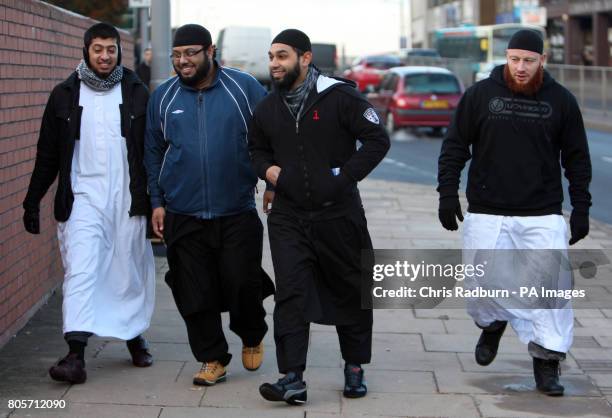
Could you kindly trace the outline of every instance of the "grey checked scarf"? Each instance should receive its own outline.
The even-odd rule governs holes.
[[[115,68],[107,78],[103,79],[96,75],[95,72],[88,67],[84,60],[81,60],[76,69],[79,79],[93,89],[100,91],[107,91],[114,87],[118,83],[120,82],[123,76],[123,67],[120,65],[116,66]]]
[[[319,74],[319,72],[312,64],[309,68],[306,78],[295,90],[285,92],[283,95],[285,102],[296,119],[300,118],[306,98],[314,85],[315,85]]]

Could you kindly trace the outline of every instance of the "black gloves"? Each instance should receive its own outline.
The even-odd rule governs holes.
[[[441,197],[439,203],[439,219],[443,227],[448,230],[453,231],[458,229],[458,225],[456,219],[457,218],[461,221],[463,221],[463,217],[459,200],[458,196],[450,196],[446,197]]]
[[[570,225],[571,237],[569,241],[569,245],[572,245],[587,236],[589,232],[589,215],[588,211],[581,211],[574,209],[571,214],[570,221]]]
[[[24,226],[27,231],[32,234],[40,234],[40,230],[39,211],[25,210],[23,217]]]

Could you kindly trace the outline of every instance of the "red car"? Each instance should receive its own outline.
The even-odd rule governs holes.
[[[373,56],[367,56],[356,59],[353,63],[350,69],[345,70],[344,77],[357,83],[357,87],[361,92],[365,92],[368,86],[378,87],[385,70],[402,65],[401,61],[398,57],[391,55],[375,55]]]
[[[444,68],[417,66],[394,67],[385,74],[377,90],[366,95],[385,123],[389,133],[404,127],[432,127],[435,134],[440,135],[443,128],[449,126],[454,111],[463,93],[463,86],[460,80],[450,71]]]

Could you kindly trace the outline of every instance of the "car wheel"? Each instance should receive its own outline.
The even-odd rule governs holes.
[[[444,128],[442,127],[434,127],[433,130],[433,136],[435,136],[439,137],[444,135]]]
[[[395,132],[397,129],[394,122],[394,118],[392,113],[390,111],[386,116],[386,128],[387,132],[389,135]]]

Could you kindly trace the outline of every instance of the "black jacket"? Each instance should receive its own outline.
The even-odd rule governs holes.
[[[441,197],[457,195],[461,171],[468,160],[472,158],[468,174],[467,195],[469,212],[511,216],[535,216],[561,213],[563,194],[561,178],[561,167],[565,168],[565,175],[569,181],[569,193],[573,209],[588,212],[592,200],[588,190],[591,177],[591,165],[586,135],[580,110],[574,96],[544,71],[543,85],[533,97],[513,94],[503,80],[503,65],[494,68],[490,77],[477,83],[466,91],[459,104],[441,150],[438,171],[439,192]]]
[[[257,105],[249,130],[249,149],[256,173],[260,178],[265,179],[267,169],[273,165],[281,166],[281,171],[277,182],[273,211],[279,211],[307,218],[329,218],[343,213],[348,208],[361,203],[356,183],[366,177],[384,157],[389,147],[389,138],[371,106],[353,86],[346,82],[320,75],[317,82],[307,98],[301,118],[297,121],[278,92],[269,95]],[[331,170],[340,168],[339,174],[334,175]],[[357,140],[363,145],[357,150]]]
[[[79,140],[82,108],[79,104],[80,81],[75,71],[66,80],[55,87],[50,96],[43,115],[37,148],[36,162],[26,197],[23,204],[25,210],[38,211],[41,200],[58,175],[59,179],[54,204],[54,215],[57,221],[64,222],[69,218],[74,200],[70,176],[75,140]],[[131,70],[125,68],[121,85],[123,102],[120,106],[122,136],[126,138],[130,181],[129,187],[132,199],[129,216],[147,216],[150,212],[150,205],[146,187],[146,176],[143,163],[145,120],[145,116],[148,99],[148,90]]]

